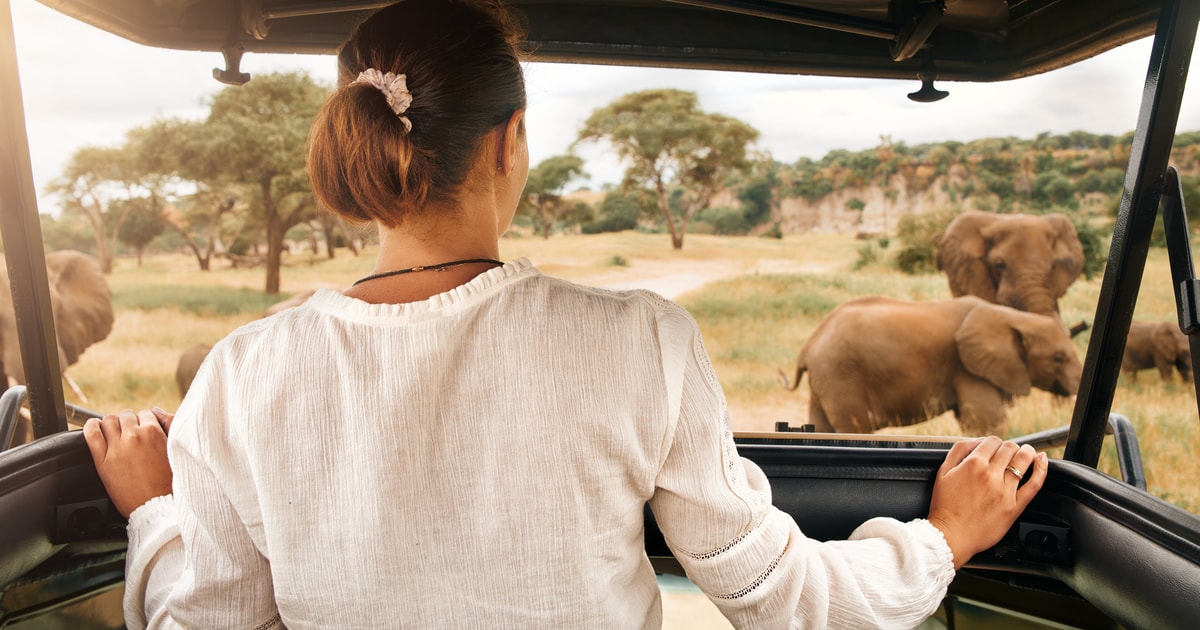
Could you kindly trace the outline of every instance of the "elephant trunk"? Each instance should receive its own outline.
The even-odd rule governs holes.
[[[997,302],[1023,311],[1057,317],[1059,313],[1056,299],[1050,292],[1046,285],[1046,279],[1032,275],[1019,277],[1008,282],[1002,281],[999,286],[996,295]]]

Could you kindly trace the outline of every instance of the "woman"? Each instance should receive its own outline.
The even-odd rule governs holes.
[[[956,444],[939,472],[928,520],[869,520],[846,542],[820,543],[805,538],[789,516],[772,507],[769,487],[761,470],[736,455],[723,397],[694,322],[680,307],[650,292],[589,289],[540,274],[526,259],[502,264],[497,241],[512,219],[528,171],[524,87],[512,19],[495,4],[462,0],[409,0],[381,10],[361,25],[339,54],[340,84],[312,126],[309,165],[314,191],[323,204],[349,220],[376,223],[382,244],[375,272],[342,292],[320,291],[304,305],[240,328],[214,348],[173,421],[165,412],[122,412],[84,426],[98,469],[117,507],[130,518],[126,610],[129,626],[345,628],[398,627],[630,628],[661,625],[659,590],[643,548],[643,506],[648,502],[674,553],[690,576],[737,626],[896,627],[917,625],[936,608],[955,572],[971,555],[996,543],[1037,492],[1046,474],[1045,457],[995,438]],[[1019,488],[1020,476],[1032,465],[1031,479]]]

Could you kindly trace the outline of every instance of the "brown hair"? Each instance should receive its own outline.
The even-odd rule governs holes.
[[[320,202],[352,223],[375,221],[392,228],[400,224],[406,216],[421,213],[427,204],[451,204],[473,162],[484,135],[525,107],[524,81],[517,45],[523,35],[512,15],[495,2],[484,0],[405,0],[379,10],[360,25],[338,53],[339,89],[328,99],[313,122],[309,138],[308,168],[314,193]],[[369,83],[353,83],[359,73],[369,68],[406,75],[413,102],[404,114],[412,123],[411,132],[389,106],[384,95]]]

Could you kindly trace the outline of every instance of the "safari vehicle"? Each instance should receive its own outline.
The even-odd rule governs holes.
[[[1079,393],[1069,428],[1021,439],[1038,445],[1065,441],[1064,458],[1052,460],[1046,487],[1000,545],[974,558],[954,581],[939,617],[949,628],[999,622],[1003,627],[1191,628],[1200,623],[1200,518],[1146,493],[1139,486],[1136,442],[1111,410],[1124,344],[1144,270],[1153,223],[1161,210],[1167,230],[1181,328],[1194,336],[1200,323],[1200,286],[1194,278],[1179,182],[1167,166],[1200,12],[1197,0],[512,0],[528,19],[530,41],[536,60],[896,79],[921,83],[915,101],[941,97],[934,80],[993,82],[1052,71],[1139,38],[1153,37],[1141,108]],[[0,225],[12,283],[28,385],[6,396],[1,448],[8,445],[9,420],[26,394],[37,440],[0,452],[0,628],[119,626],[124,547],[123,523],[107,501],[79,432],[68,430],[68,415],[83,412],[64,404],[25,131],[9,10],[6,0],[0,13]],[[907,520],[923,515],[948,442],[936,439],[782,432],[737,436],[741,454],[756,461],[770,478],[778,506],[793,515],[807,535],[820,539],[845,538],[858,523],[878,514]],[[216,79],[234,84],[251,79],[238,68],[244,52],[332,53],[361,15],[385,2],[320,0],[45,0],[45,4],[95,26],[151,46],[223,53],[225,66],[213,71]],[[1110,424],[1122,446],[1125,481],[1096,470]],[[646,549],[660,573],[680,570],[649,519]]]

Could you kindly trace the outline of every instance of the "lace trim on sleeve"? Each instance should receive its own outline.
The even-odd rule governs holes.
[[[752,513],[752,520],[749,525],[749,529],[757,528],[763,521],[771,504],[769,495],[764,492],[751,488],[746,478],[746,470],[741,457],[738,453],[732,430],[727,429],[723,431],[721,439],[722,455],[726,480],[730,485],[746,503]]]
[[[272,630],[276,628],[283,628],[281,617],[279,613],[276,613],[272,618],[256,626],[251,630]]]
[[[710,596],[717,599],[728,600],[738,599],[748,595],[765,582],[770,576],[781,561],[783,557],[787,552],[790,545],[790,542],[777,557],[773,559],[764,571],[753,581],[747,586],[733,593],[712,595]]]
[[[729,551],[735,547],[749,535],[749,531],[738,536],[724,545],[716,549],[702,553],[695,553],[684,550],[680,551],[694,560],[706,560],[711,559]]]

